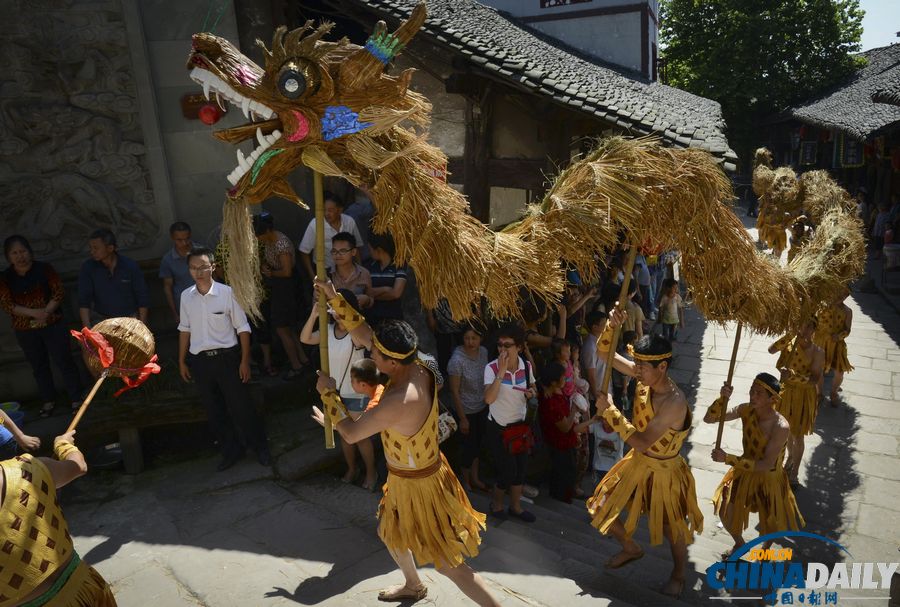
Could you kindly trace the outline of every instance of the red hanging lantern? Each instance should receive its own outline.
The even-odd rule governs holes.
[[[806,125],[804,125],[800,127],[799,131],[801,139],[802,140],[806,139],[807,132],[808,130]]]
[[[893,147],[891,154],[891,163],[893,171],[900,172],[900,147]]]
[[[218,122],[222,118],[223,113],[217,105],[213,104],[206,104],[199,109],[198,116],[203,123],[207,125],[212,125]]]
[[[864,155],[866,159],[874,157],[875,153],[875,146],[871,143],[864,143]]]

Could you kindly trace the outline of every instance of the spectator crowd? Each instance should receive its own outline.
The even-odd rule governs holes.
[[[606,364],[594,347],[581,348],[583,341],[597,338],[624,279],[624,250],[597,261],[601,279],[588,285],[572,270],[563,302],[551,310],[523,290],[520,323],[494,318],[454,319],[445,300],[422,310],[407,293],[409,270],[394,263],[395,247],[390,235],[371,232],[371,202],[354,202],[351,215],[339,195],[325,192],[325,264],[334,287],[375,326],[383,320],[420,316],[432,334],[436,364],[445,379],[439,400],[459,428],[450,445],[466,489],[493,492],[492,516],[534,520],[520,500],[539,491],[524,481],[549,470],[551,496],[566,501],[585,495],[580,481],[601,474],[623,455],[623,441],[602,422],[590,423]],[[313,291],[316,227],[312,219],[295,244],[269,212],[253,216],[264,292],[260,319],[248,319],[226,285],[223,248],[207,249],[194,239],[190,224],[178,220],[170,226],[171,248],[160,258],[158,272],[166,317],[150,323],[155,331],[178,327],[178,374],[195,385],[222,453],[219,469],[229,468],[252,448],[263,465],[270,462],[264,427],[250,403],[245,384],[254,377],[280,377],[286,381],[297,381],[318,367],[319,330]],[[68,406],[77,411],[88,383],[69,339],[63,283],[51,264],[37,260],[25,236],[12,235],[3,242],[8,266],[0,278],[0,304],[11,317],[15,335],[41,392],[40,416],[51,416],[59,399],[51,368],[63,379]],[[129,315],[148,323],[151,296],[142,266],[119,252],[115,233],[98,227],[85,243],[89,254],[79,270],[75,297],[80,325],[89,327],[106,318]],[[621,350],[648,331],[674,336],[683,319],[675,252],[647,256],[641,252],[634,266]],[[382,378],[369,366],[369,352],[353,341],[344,327],[333,319],[328,328],[329,366],[345,403],[356,416],[377,404]],[[379,489],[379,445],[367,441],[342,447],[348,469],[341,479],[372,491]],[[632,387],[620,373],[613,373],[615,400],[626,412]],[[18,441],[8,440],[10,446],[30,444],[18,430]]]

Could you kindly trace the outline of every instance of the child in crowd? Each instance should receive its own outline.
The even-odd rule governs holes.
[[[573,370],[575,380],[574,381],[577,392],[583,396],[587,400],[590,389],[589,383],[582,375],[580,359],[581,347],[579,342],[574,340],[569,342],[571,355],[570,360]]]
[[[581,378],[579,357],[580,349],[577,342],[569,342],[556,338],[552,345],[554,361],[562,365],[565,369],[563,393],[574,410],[578,410],[579,415],[575,422],[579,422],[590,417],[589,412],[590,406],[586,396],[590,389],[587,381]],[[590,453],[589,445],[586,435],[582,433],[577,435],[576,454],[576,479],[574,493],[575,497],[583,497],[584,493],[580,486],[580,482],[587,470]]]
[[[675,279],[667,279],[663,285],[663,295],[659,304],[662,327],[663,337],[671,342],[675,342],[677,338],[677,333],[676,328],[684,328],[683,301],[679,292],[678,283]]]
[[[593,425],[590,430],[594,440],[593,477],[594,484],[599,483],[616,462],[623,458],[624,442],[621,436],[604,420],[600,420],[600,422]]]
[[[364,395],[369,399],[363,413],[369,412],[378,405],[384,391],[383,378],[377,369],[375,362],[370,357],[353,362],[350,368],[351,387],[356,392]],[[375,461],[373,468],[375,475],[371,482],[367,479],[362,487],[371,492],[376,492],[381,485],[378,481],[379,470],[385,474],[383,457],[378,452],[380,447],[377,443],[373,445],[373,457]]]
[[[365,349],[363,345],[356,342],[342,321],[331,314],[327,331],[329,367],[338,384],[338,391],[344,404],[350,412],[351,417],[357,419],[365,410],[367,403],[367,396],[353,390],[350,369],[354,363],[365,359]],[[341,439],[341,447],[347,466],[347,471],[341,480],[346,483],[355,483],[358,471],[356,454],[358,450],[363,460],[366,472],[363,487],[371,490],[377,479],[377,472],[374,462],[374,450],[373,441],[368,438],[352,444]],[[321,338],[318,330],[314,330],[318,320],[318,312],[316,306],[312,306],[309,317],[301,331],[300,338],[301,342],[308,345],[318,345]],[[340,293],[354,310],[358,310],[359,303],[354,293],[346,289],[339,289]]]
[[[566,367],[559,362],[554,361],[545,366],[541,381],[543,389],[539,409],[541,427],[545,442],[549,450],[551,463],[550,494],[554,499],[570,503],[575,492],[577,470],[576,461],[576,451],[579,433],[584,433],[593,420],[577,423],[581,414],[577,407],[572,406],[563,391],[566,380]]]
[[[366,412],[371,410],[377,406],[384,390],[384,386],[381,382],[381,377],[373,360],[369,358],[365,358],[354,362],[351,366],[350,371],[351,385],[354,391],[368,397],[368,402],[364,411]]]
[[[552,340],[551,346],[552,354],[552,360],[562,365],[565,371],[564,376],[564,383],[562,389],[563,393],[567,399],[571,399],[577,391],[575,383],[575,372],[571,360],[571,344],[564,339],[557,337]]]
[[[625,305],[626,317],[623,327],[623,331],[631,331],[636,332],[638,338],[643,337],[643,325],[646,319],[646,315],[641,306],[634,299],[638,290],[638,285],[631,281],[629,288],[629,295]]]
[[[612,375],[614,402],[626,416],[630,416],[631,408],[631,400],[629,392],[629,386],[633,383],[631,377],[614,370]],[[631,360],[631,356],[628,352],[628,346],[633,346],[637,339],[637,333],[631,329],[623,332],[621,341],[617,349],[617,353],[626,359]]]
[[[19,453],[21,449],[25,451],[33,451],[39,448],[41,443],[40,438],[24,434],[13,421],[5,410],[0,409],[0,461],[16,457]]]

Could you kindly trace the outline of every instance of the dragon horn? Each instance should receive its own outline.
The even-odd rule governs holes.
[[[284,179],[277,179],[272,184],[272,195],[280,197],[308,210],[310,208],[303,201],[290,184]]]
[[[300,41],[300,51],[303,56],[315,57],[316,45],[319,40],[333,29],[334,23],[326,21],[322,23],[310,34]],[[327,46],[330,47],[335,46],[333,42]]]
[[[364,48],[357,51],[342,64],[340,74],[340,82],[343,87],[356,88],[379,77],[388,63],[401,52],[401,51],[415,35],[424,23],[427,13],[425,2],[420,2],[413,10],[407,20],[403,22],[393,34],[388,34],[384,22],[379,21],[376,25]]]

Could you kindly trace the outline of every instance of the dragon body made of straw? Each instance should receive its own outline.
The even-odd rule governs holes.
[[[522,221],[496,233],[471,216],[464,196],[433,175],[448,158],[426,139],[432,106],[425,97],[409,89],[413,69],[392,76],[384,70],[420,28],[426,17],[424,2],[391,34],[380,21],[364,46],[323,40],[331,25],[276,31],[271,48],[264,47],[265,67],[257,66],[227,41],[210,34],[195,34],[188,64],[192,78],[209,92],[231,101],[257,122],[215,133],[218,138],[233,144],[255,136],[260,146],[246,159],[239,151],[224,209],[223,233],[230,249],[228,272],[239,301],[252,312],[258,303],[256,247],[249,224],[248,206],[275,195],[303,204],[285,177],[300,164],[328,176],[338,176],[367,189],[375,207],[374,231],[392,233],[396,243],[396,262],[414,268],[423,304],[434,307],[439,298],[447,298],[455,318],[466,318],[485,297],[497,317],[515,316],[522,286],[544,301],[556,301],[564,287],[564,267],[575,267],[589,279],[596,273],[596,257],[626,240],[681,250],[684,273],[698,305],[710,320],[741,320],[766,333],[779,333],[796,326],[831,286],[834,271],[805,282],[757,252],[744,227],[726,205],[732,198],[730,182],[708,153],[664,147],[654,140],[609,139],[599,142],[596,151],[564,170],[541,203],[528,208]]]

